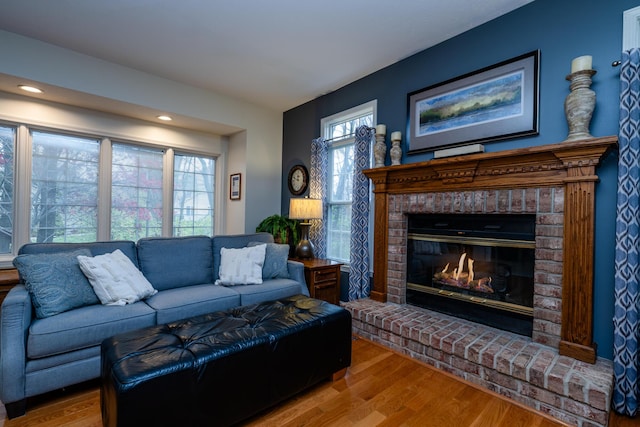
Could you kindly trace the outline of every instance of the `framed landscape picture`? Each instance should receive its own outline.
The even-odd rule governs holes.
[[[539,51],[534,51],[526,54],[474,72],[408,94],[408,152],[412,153],[433,150],[439,148],[538,134],[538,107]]]

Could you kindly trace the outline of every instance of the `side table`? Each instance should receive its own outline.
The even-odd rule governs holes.
[[[0,306],[6,296],[9,292],[15,285],[19,283],[19,276],[17,270],[14,268],[10,269],[0,270]]]
[[[304,270],[305,278],[311,297],[323,300],[333,304],[339,304],[340,286],[340,268],[342,264],[331,260],[315,258],[311,259],[306,259],[292,258],[292,260],[300,262],[304,264]]]

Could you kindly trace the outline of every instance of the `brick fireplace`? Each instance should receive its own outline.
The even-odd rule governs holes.
[[[614,136],[502,152],[475,154],[410,164],[372,169],[365,172],[374,184],[375,201],[374,248],[374,282],[370,298],[345,304],[354,316],[354,329],[364,336],[542,411],[571,424],[582,426],[607,425],[613,371],[609,361],[597,359],[592,327],[593,311],[593,252],[595,170],[602,156],[618,142]],[[533,317],[533,332],[530,338],[416,307],[406,305],[407,261],[407,217],[413,214],[535,214],[535,251]]]

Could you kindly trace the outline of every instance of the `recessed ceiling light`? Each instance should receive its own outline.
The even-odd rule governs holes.
[[[166,115],[161,115],[157,116],[158,119],[164,121],[170,121],[173,119],[170,116]]]
[[[40,89],[36,87],[27,85],[18,85],[19,88],[25,91],[32,93],[42,93],[44,92]]]

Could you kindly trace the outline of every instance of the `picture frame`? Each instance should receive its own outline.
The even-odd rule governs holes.
[[[412,92],[408,94],[407,142],[409,154],[474,143],[493,141],[538,134],[539,109],[539,71],[540,51],[536,50],[482,69]]]
[[[230,200],[241,200],[241,173],[230,174],[230,189],[229,196]]]

